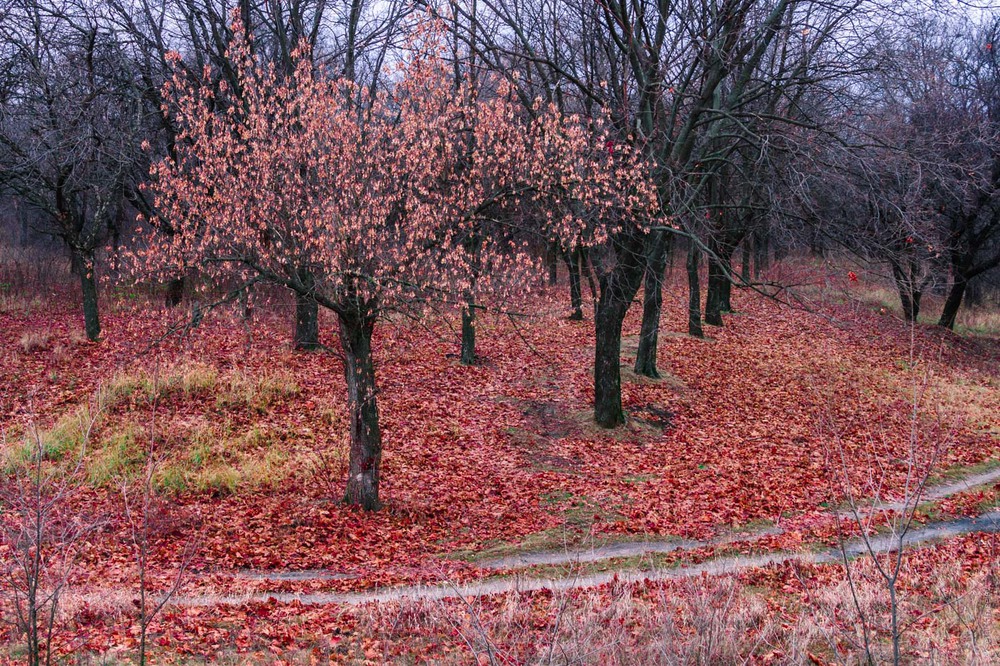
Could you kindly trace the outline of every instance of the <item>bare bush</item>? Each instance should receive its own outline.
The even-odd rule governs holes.
[[[30,666],[51,663],[53,658],[53,637],[57,622],[60,596],[72,576],[82,540],[99,525],[97,520],[71,508],[82,481],[83,460],[94,417],[84,427],[83,442],[74,465],[67,468],[56,467],[49,461],[43,437],[34,426],[30,427],[20,451],[29,453],[4,481],[0,493],[0,505],[3,509],[0,525],[4,549],[1,561],[0,596],[5,603],[4,613],[12,622],[15,640],[25,639],[25,655]],[[5,434],[1,442],[5,451],[9,446]]]

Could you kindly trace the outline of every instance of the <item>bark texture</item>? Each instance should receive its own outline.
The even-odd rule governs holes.
[[[350,423],[350,451],[349,470],[344,502],[372,511],[380,508],[379,487],[382,445],[378,413],[374,362],[371,343],[375,317],[367,313],[364,308],[351,308],[338,314],[341,344],[344,355],[344,369],[348,392],[348,407]]]
[[[615,248],[615,265],[600,278],[600,296],[595,317],[595,420],[601,427],[612,428],[625,423],[621,394],[621,339],[622,325],[627,311],[638,291],[645,267],[643,252],[643,238],[638,231],[630,230],[616,235],[612,241]]]
[[[657,363],[658,334],[662,308],[662,289],[668,251],[668,237],[665,231],[657,231],[652,234],[647,243],[646,260],[643,288],[643,315],[639,342],[634,370],[637,374],[653,378],[659,378]]]
[[[700,300],[699,267],[699,257],[700,251],[693,241],[689,247],[686,265],[689,289],[688,328],[689,335],[700,338],[704,336],[701,319]]]

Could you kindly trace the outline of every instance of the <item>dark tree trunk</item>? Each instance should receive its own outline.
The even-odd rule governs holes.
[[[699,262],[699,250],[696,243],[692,240],[690,245],[686,264],[689,288],[688,330],[690,335],[696,337],[703,337],[700,307]]]
[[[597,284],[595,282],[593,265],[588,251],[581,247],[579,250],[579,263],[581,274],[586,275],[587,280],[592,300],[592,306],[595,316],[599,297]]]
[[[295,298],[296,302],[295,329],[293,337],[294,348],[300,350],[315,350],[320,348],[319,336],[318,305],[314,299],[296,292]]]
[[[125,221],[124,209],[120,209],[116,222],[109,225],[111,236],[111,249],[110,256],[111,270],[117,277],[120,267],[120,261],[121,253],[120,249],[121,241],[121,229],[124,227]]]
[[[349,468],[345,497],[346,504],[359,506],[366,510],[376,510],[380,507],[379,494],[379,477],[382,446],[376,396],[375,370],[371,344],[375,319],[362,304],[359,308],[352,307],[338,315],[341,345],[344,355],[344,369],[348,392],[348,406],[350,422],[350,445]]]
[[[558,276],[558,244],[555,242],[550,242],[548,245],[546,257],[546,262],[548,270],[548,282],[551,287],[557,284]]]
[[[788,246],[784,243],[779,241],[774,242],[773,255],[775,264],[780,264],[787,257],[789,250]]]
[[[579,254],[576,249],[572,249],[564,254],[564,259],[568,269],[569,273],[572,313],[569,318],[572,320],[583,320],[582,301],[581,267],[579,260]]]
[[[964,300],[965,304],[971,307],[975,307],[983,305],[985,301],[985,289],[986,281],[981,279],[968,280]]]
[[[720,258],[709,255],[707,259],[708,265],[708,280],[705,310],[705,323],[710,325],[723,326],[722,313],[726,306],[725,284],[728,280]]]
[[[476,343],[476,327],[475,298],[471,292],[466,294],[465,302],[462,308],[462,323],[460,363],[463,365],[474,365],[476,361],[475,349]]]
[[[720,287],[721,291],[720,299],[721,311],[725,313],[733,312],[732,303],[732,277],[733,273],[731,257],[725,257],[723,265],[727,270],[723,275]]]
[[[921,291],[914,286],[912,276],[907,274],[902,268],[895,263],[893,263],[892,267],[894,279],[900,299],[904,318],[907,322],[916,322],[919,314]]]
[[[185,279],[181,276],[170,280],[167,284],[165,298],[165,304],[168,308],[172,308],[178,306],[182,300],[185,287]]]
[[[15,204],[17,207],[18,215],[20,223],[20,245],[26,248],[29,244],[30,229],[28,215],[23,205]]]
[[[644,277],[643,315],[639,342],[634,370],[637,374],[653,378],[660,378],[656,367],[657,359],[658,334],[662,308],[662,288],[667,256],[667,235],[665,231],[656,231],[648,239],[646,255],[646,266]]]
[[[954,330],[956,319],[968,286],[968,281],[962,276],[956,276],[954,282],[948,294],[939,320],[937,324],[950,330]]]
[[[758,230],[754,235],[754,269],[753,274],[755,278],[759,278],[763,272],[767,270],[769,261],[769,233],[765,230]]]
[[[642,281],[645,264],[643,253],[643,238],[637,231],[631,230],[616,235],[614,241],[616,260],[614,267],[600,278],[600,296],[595,317],[595,420],[602,427],[613,428],[626,422],[621,397],[621,337],[623,321]]]
[[[810,232],[810,238],[809,243],[811,256],[815,258],[825,258],[825,249],[822,237],[816,227],[813,227]]]
[[[902,285],[898,285],[898,291],[904,318],[906,322],[911,322],[915,321],[916,315],[914,311],[913,303],[908,292]]]
[[[92,252],[79,251],[74,253],[74,267],[79,276],[81,281],[82,299],[86,334],[88,339],[92,341],[97,341],[101,331],[99,319],[97,282],[96,278],[94,257]]]
[[[911,294],[910,305],[910,310],[907,321],[917,322],[920,310],[920,304],[922,293],[919,291],[915,291]]]
[[[251,288],[247,287],[248,288],[241,289],[238,296],[238,300],[240,305],[240,317],[243,322],[248,322],[252,320],[254,308],[252,299]]]
[[[752,235],[748,234],[743,240],[741,247],[741,279],[744,286],[750,284],[752,275],[751,270],[751,255]]]

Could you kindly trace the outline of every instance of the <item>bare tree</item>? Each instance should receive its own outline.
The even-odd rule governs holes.
[[[87,3],[71,1],[50,2],[39,0],[7,0],[0,36],[5,43],[0,64],[4,92],[0,131],[0,185],[42,213],[44,221],[39,230],[62,239],[71,254],[73,271],[80,278],[86,331],[92,341],[100,336],[96,256],[111,231],[115,233],[121,220],[123,195],[127,176],[139,146],[140,107],[129,64],[116,39]]]
[[[769,137],[777,126],[813,127],[825,118],[810,116],[801,100],[810,89],[836,89],[835,82],[853,75],[868,52],[864,22],[856,19],[868,7],[862,2],[818,3],[805,0],[738,0],[708,3],[612,2],[607,3],[479,0],[475,7],[456,2],[434,7],[453,24],[478,25],[476,47],[481,65],[502,72],[515,82],[526,106],[539,95],[566,111],[584,114],[609,113],[618,131],[618,140],[641,148],[651,161],[665,218],[648,235],[628,225],[600,251],[592,254],[600,286],[595,322],[595,419],[609,428],[625,421],[621,404],[620,343],[622,321],[641,285],[645,282],[643,324],[636,370],[656,377],[656,353],[668,235],[680,229],[693,241],[692,261],[701,253],[709,256],[713,294],[720,276],[731,278],[726,255],[738,243],[751,216],[740,211],[727,218],[726,229],[705,241],[701,235],[710,186],[721,192],[720,173],[728,168],[730,180],[751,181],[760,171],[745,172],[736,162],[740,149],[752,165],[752,151],[766,151]],[[762,201],[749,195],[753,188],[742,188],[748,211]],[[700,326],[700,313],[692,309],[692,332]],[[460,37],[473,32],[467,27],[455,31]]]
[[[4,478],[0,487],[0,534],[9,554],[0,581],[0,593],[8,599],[13,607],[15,628],[25,637],[28,662],[32,666],[52,663],[52,641],[56,625],[60,597],[74,569],[81,541],[98,526],[98,521],[70,508],[73,498],[80,485],[86,448],[95,419],[97,404],[90,410],[81,410],[75,425],[80,437],[80,448],[68,465],[54,470],[42,435],[33,425],[24,438],[20,459],[15,461],[13,472]],[[5,434],[2,439],[3,449],[9,452],[18,448],[7,442]]]

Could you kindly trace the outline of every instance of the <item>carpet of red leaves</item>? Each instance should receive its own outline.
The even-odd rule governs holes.
[[[623,395],[631,423],[617,432],[600,431],[586,418],[592,397],[593,324],[564,319],[562,292],[532,299],[533,318],[484,318],[480,330],[481,365],[466,368],[457,363],[457,336],[438,319],[393,318],[377,327],[376,348],[384,441],[383,510],[370,515],[340,506],[318,473],[300,473],[273,487],[225,495],[188,492],[169,495],[152,538],[153,587],[167,586],[176,569],[179,548],[193,538],[198,542],[183,590],[231,591],[244,584],[231,575],[244,569],[331,569],[350,578],[274,585],[273,590],[363,589],[378,585],[463,579],[481,574],[454,554],[520,542],[543,531],[560,539],[662,537],[702,538],[765,521],[795,528],[767,546],[786,547],[808,538],[830,539],[829,508],[843,499],[837,479],[843,468],[858,479],[866,478],[874,455],[882,462],[881,490],[890,496],[902,489],[914,423],[923,457],[938,443],[946,444],[938,467],[975,464],[997,456],[998,440],[958,412],[946,412],[929,391],[915,422],[911,392],[932,378],[949,386],[992,387],[978,409],[1000,415],[1000,342],[918,327],[851,305],[825,304],[814,313],[793,309],[750,293],[735,293],[735,313],[705,341],[685,336],[684,290],[677,284],[666,291],[658,364],[666,379],[655,382],[625,374]],[[334,353],[295,353],[289,349],[290,307],[261,307],[249,328],[227,313],[215,313],[185,338],[173,336],[150,348],[173,314],[161,309],[115,303],[105,309],[103,341],[92,345],[74,337],[81,319],[70,299],[57,299],[41,308],[0,312],[0,424],[14,432],[31,418],[45,427],[120,371],[189,359],[252,374],[277,368],[292,375],[301,390],[258,413],[226,412],[230,426],[263,425],[293,446],[343,447],[343,427],[323,421],[321,414],[342,412],[345,403],[342,366]],[[84,550],[74,584],[135,586],[135,569],[118,492],[110,488],[87,491],[81,509],[113,518]],[[158,436],[169,440],[170,422],[193,416],[211,421],[223,416],[211,396],[189,399],[179,396],[156,406]],[[209,647],[229,634],[191,636],[187,621],[202,611],[165,616],[163,640],[174,648],[188,640]],[[235,623],[258,627],[302,609],[262,607],[236,610]],[[632,365],[641,308],[633,307],[626,322],[622,365]],[[91,650],[114,644],[116,629],[96,627],[87,642]],[[43,348],[27,352],[19,342],[26,333],[41,330],[51,339]]]

